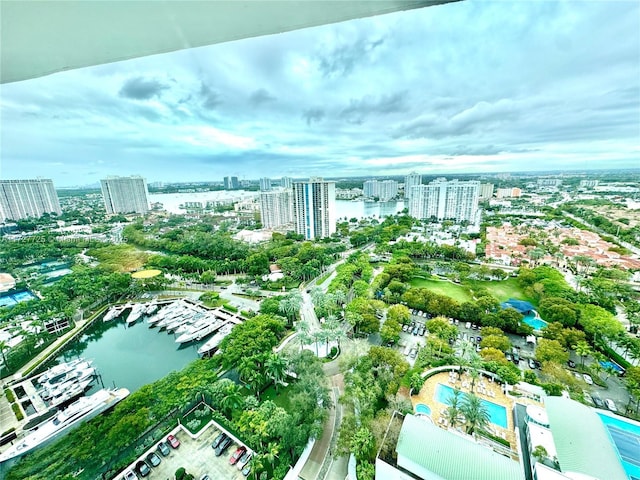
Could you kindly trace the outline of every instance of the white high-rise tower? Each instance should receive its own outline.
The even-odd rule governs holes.
[[[458,180],[448,181],[444,179],[438,179],[427,185],[412,186],[409,204],[409,214],[414,217],[420,219],[434,218],[438,220],[451,219],[458,221],[468,221],[473,222],[477,219],[480,183],[476,181],[459,182]]]
[[[294,182],[293,187],[293,200],[296,231],[307,239],[313,239],[327,237],[333,234],[336,230],[335,182],[325,181],[320,178],[312,178],[305,182]]]
[[[61,214],[61,210],[58,197],[51,179],[30,179],[28,180],[0,180],[0,221],[11,220],[18,220],[31,217],[36,218],[40,217],[45,213],[52,213]]]
[[[108,214],[121,213],[135,213],[144,214],[149,211],[149,204],[147,196],[147,187],[146,180],[140,176],[120,177],[114,176],[101,180],[101,184],[106,210]]]

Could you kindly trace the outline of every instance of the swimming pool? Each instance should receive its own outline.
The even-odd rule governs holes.
[[[431,410],[429,406],[428,406],[424,404],[420,403],[415,405],[415,412],[418,413],[429,415],[431,414]]]
[[[505,429],[508,428],[507,419],[507,412],[505,407],[501,405],[482,399],[481,398],[481,403],[486,407],[490,416],[490,422]],[[448,400],[454,392],[454,389],[446,385],[438,383],[436,390],[436,399],[437,401],[446,405]]]
[[[534,330],[541,330],[546,327],[548,323],[542,319],[537,317],[533,314],[530,313],[523,318],[522,321],[534,328]]]
[[[638,454],[640,451],[640,424],[629,422],[618,417],[614,417],[607,414],[597,413],[609,432],[610,438],[617,451],[624,469],[631,478],[640,478],[640,457]]]
[[[617,373],[621,373],[625,371],[624,370],[623,368],[617,364],[611,361],[600,361],[599,363],[601,364],[603,368],[605,368],[609,367],[616,371]]]

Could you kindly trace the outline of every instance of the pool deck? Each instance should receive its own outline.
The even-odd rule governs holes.
[[[419,403],[425,404],[431,408],[431,419],[443,428],[448,428],[441,420],[444,416],[447,406],[437,400],[436,390],[439,383],[467,393],[471,392],[471,378],[465,371],[459,380],[456,372],[453,382],[449,378],[449,372],[443,372],[434,375],[427,379],[419,393],[412,396],[411,400],[414,407]],[[503,393],[501,386],[485,376],[480,376],[476,381],[474,392],[479,398],[504,406],[507,410],[507,425],[506,429],[492,423],[489,426],[489,432],[508,441],[513,449],[517,449],[512,413],[515,401]]]

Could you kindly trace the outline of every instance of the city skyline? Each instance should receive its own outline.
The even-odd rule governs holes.
[[[307,29],[66,72],[3,86],[0,96],[2,118],[0,179],[31,178],[30,172],[52,179],[57,187],[91,184],[111,174],[142,175],[151,182],[219,181],[226,176],[307,178],[311,176],[401,176],[415,171],[423,175],[457,175],[513,171],[590,170],[638,167],[640,71],[639,5],[634,2],[488,3],[463,2]]]

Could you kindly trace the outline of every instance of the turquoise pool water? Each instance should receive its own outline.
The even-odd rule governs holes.
[[[631,478],[640,478],[640,425],[620,418],[598,413],[602,421],[608,430],[611,440],[617,451],[624,469]]]
[[[540,318],[536,318],[534,314],[531,313],[529,314],[523,318],[523,322],[524,322],[532,327],[536,330],[541,330],[548,325],[548,323]]]
[[[507,414],[506,407],[483,399],[481,399],[482,404],[487,408],[490,416],[490,422],[505,429],[508,427],[507,420]],[[446,385],[438,383],[436,390],[436,400],[446,405],[448,400],[454,392],[454,389]]]
[[[416,413],[420,413],[429,415],[431,414],[431,410],[429,406],[419,403],[421,404],[416,404],[415,409]]]
[[[29,291],[18,292],[13,294],[0,297],[0,306],[11,306],[16,304],[20,302],[27,301],[37,297]]]
[[[609,367],[615,370],[616,372],[621,373],[625,370],[617,364],[611,361],[600,361],[599,363],[601,364],[603,368],[605,368]]]

